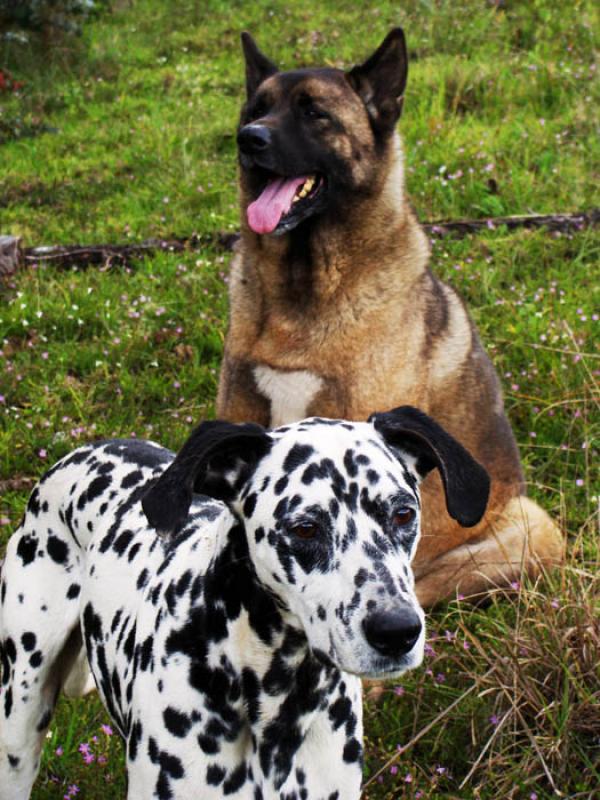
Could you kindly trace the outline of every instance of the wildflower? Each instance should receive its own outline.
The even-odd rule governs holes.
[[[398,696],[403,696],[404,692],[405,692],[404,687],[400,686],[395,686],[393,692]]]
[[[497,715],[494,714],[490,716],[489,721],[492,726],[497,726],[499,722],[499,719]]]
[[[407,773],[404,779],[404,782],[407,783],[412,783],[413,779],[411,774],[409,773]]]
[[[584,485],[584,480],[580,478],[577,478],[575,482],[576,486],[580,487]]]
[[[62,747],[63,746],[58,746],[55,751],[55,755],[59,757],[63,755],[64,751]]]
[[[112,736],[113,735],[113,731],[110,725],[105,724],[101,724],[101,729],[104,734],[108,736]]]
[[[398,768],[396,765],[392,765],[390,768],[390,774],[395,775],[398,773]]]

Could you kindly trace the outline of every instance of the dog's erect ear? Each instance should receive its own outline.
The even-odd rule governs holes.
[[[268,77],[278,72],[276,65],[265,56],[259,49],[255,41],[249,33],[243,32],[241,35],[242,46],[246,65],[246,82],[247,98],[252,97],[259,85]]]
[[[272,439],[261,426],[253,424],[236,424],[220,421],[211,421],[203,423],[192,433],[172,463],[142,498],[142,506],[150,525],[163,535],[172,535],[178,532],[186,520],[194,492],[204,494],[216,499],[227,501],[235,497],[258,462],[270,450]]]
[[[408,68],[408,59],[404,34],[401,28],[392,29],[377,50],[362,64],[351,69],[347,76],[349,83],[365,104],[374,128],[379,131],[392,131],[401,113]]]
[[[377,431],[388,444],[405,450],[417,458],[416,469],[423,477],[432,469],[437,467],[440,472],[446,496],[446,504],[449,515],[464,527],[471,527],[480,521],[485,511],[489,495],[490,482],[488,473],[468,452],[465,448],[432,419],[422,412],[410,406],[403,406],[384,413],[374,413],[369,419]]]

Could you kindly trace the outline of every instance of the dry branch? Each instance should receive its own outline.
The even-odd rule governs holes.
[[[153,239],[131,245],[74,245],[37,247],[20,249],[18,241],[15,237],[0,237],[0,274],[14,272],[17,266],[24,266],[32,264],[52,264],[64,267],[85,267],[95,265],[105,268],[113,266],[127,266],[137,259],[158,252],[194,252],[208,246],[231,251],[239,238],[239,233],[219,233],[161,240]],[[460,238],[481,231],[505,227],[511,230],[524,227],[529,229],[540,228],[567,233],[597,226],[600,221],[600,209],[596,208],[588,212],[565,214],[514,216],[490,218],[443,221],[422,224],[426,233],[433,237],[453,236]]]

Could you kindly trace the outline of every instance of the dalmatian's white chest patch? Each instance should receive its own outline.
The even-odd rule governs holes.
[[[262,365],[254,368],[254,375],[259,392],[271,402],[271,409],[270,426],[275,427],[289,424],[307,416],[310,405],[323,386],[323,379],[316,374],[306,370],[292,371],[275,370],[267,366]]]

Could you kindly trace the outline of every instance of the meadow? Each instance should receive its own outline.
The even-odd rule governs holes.
[[[393,25],[405,28],[410,54],[409,83],[399,128],[406,147],[408,192],[421,221],[534,213],[571,212],[599,207],[599,97],[594,33],[599,30],[598,6],[592,2],[433,0],[390,2],[243,0],[118,0],[83,28],[82,36],[0,38],[0,234],[19,235],[26,246],[103,242],[133,243],[147,238],[212,234],[237,229],[235,129],[244,86],[239,31],[250,30],[273,60],[286,69],[310,63],[347,67],[367,57]],[[561,571],[493,593],[485,606],[474,606],[460,596],[430,614],[425,665],[367,702],[364,800],[597,798],[600,781],[600,584],[598,447],[600,354],[598,350],[600,237],[593,227],[566,234],[491,227],[477,236],[432,240],[432,268],[462,293],[502,380],[509,416],[517,434],[530,494],[558,519],[567,537],[567,562]],[[110,265],[63,269],[36,263],[0,282],[0,555],[20,518],[34,482],[53,462],[84,441],[114,436],[149,437],[176,450],[196,422],[212,416],[227,316],[228,251],[208,246],[199,252],[159,253],[124,268]],[[98,700],[61,700],[48,735],[33,800],[69,797],[116,800],[125,796],[123,751]]]

